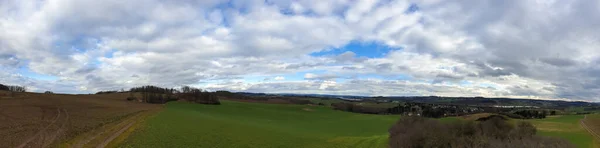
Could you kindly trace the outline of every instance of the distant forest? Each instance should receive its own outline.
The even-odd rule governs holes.
[[[10,85],[6,85],[0,84],[0,90],[10,91],[15,92],[25,92],[27,91],[26,87],[22,86]]]

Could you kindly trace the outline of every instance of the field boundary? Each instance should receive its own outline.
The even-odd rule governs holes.
[[[105,147],[111,142],[118,137],[127,130],[134,124],[137,122],[135,121],[131,121],[131,122],[112,135],[107,139],[97,146],[97,148],[103,148]]]
[[[67,147],[73,147],[77,148],[90,147],[102,148],[107,147],[114,147],[125,138],[123,136],[129,135],[126,133],[135,129],[137,124],[139,124],[148,116],[160,110],[161,109],[152,109],[133,113],[124,118],[119,121],[114,122],[103,126],[88,133],[79,140],[74,140],[72,145]]]
[[[585,114],[584,119],[580,120],[580,123],[584,129],[586,129],[589,133],[593,135],[593,136],[596,140],[600,141],[600,136],[592,130],[585,124],[585,120],[587,119],[587,114],[586,116]]]

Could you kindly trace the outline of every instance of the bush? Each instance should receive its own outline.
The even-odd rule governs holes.
[[[135,97],[129,97],[125,99],[127,99],[127,101],[133,101],[138,99]]]
[[[551,147],[556,148],[575,147],[564,139],[549,138],[547,137],[535,136],[536,130],[534,126],[527,122],[523,122],[517,123],[515,127],[504,120],[500,118],[493,117],[481,122],[471,121],[459,121],[444,124],[436,120],[418,117],[402,117],[389,131],[390,135],[389,140],[389,146],[393,148],[402,148],[441,147],[456,147],[458,148],[469,147]]]
[[[45,91],[44,94],[55,94],[51,91]]]

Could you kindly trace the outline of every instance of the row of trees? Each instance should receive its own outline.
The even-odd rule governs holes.
[[[359,105],[349,102],[341,102],[339,103],[332,103],[331,105],[334,109],[339,110],[358,113],[375,114],[399,114],[413,116],[411,115],[419,116],[435,118],[439,118],[450,115],[455,115],[470,114],[483,111],[482,109],[471,107],[465,107],[450,105],[441,105],[418,103],[405,103],[392,108],[372,107],[363,106]]]
[[[115,93],[119,93],[119,91],[98,91],[100,92],[96,92],[96,94],[108,94]]]
[[[26,90],[26,87],[22,86],[18,86],[6,85],[0,84],[0,90],[3,90],[15,92],[26,92],[27,88]]]
[[[514,114],[519,115],[525,118],[526,119],[530,119],[535,118],[539,119],[546,118],[547,114],[548,116],[548,111],[544,110],[543,111],[535,110],[521,110],[513,113]]]
[[[332,103],[331,106],[336,110],[346,111],[351,112],[369,114],[387,114],[388,112],[389,111],[385,108],[369,107],[357,105],[353,103],[341,102],[337,103]]]
[[[473,121],[460,121],[443,123],[437,120],[419,117],[402,117],[389,131],[389,145],[391,148],[434,147],[454,147],[458,148],[479,147],[497,148],[514,147],[547,147],[564,148],[575,147],[570,143],[563,139],[544,137],[536,135],[537,131],[533,125],[527,122],[520,122],[514,125],[509,123],[502,118],[492,117],[487,120],[479,122]]]
[[[193,102],[204,104],[209,104],[218,105],[221,103],[220,102],[216,94],[217,93],[212,93],[207,91],[203,91],[202,89],[186,86],[185,86],[181,88],[181,92],[179,96],[183,99],[188,101]]]
[[[459,116],[464,115],[484,112],[501,114],[507,116],[511,118],[522,119],[531,119],[538,118],[536,119],[546,118],[547,115],[556,115],[556,111],[525,109],[504,108],[486,107],[461,106],[459,105],[435,104],[421,103],[407,102],[391,108],[366,107],[358,105],[351,102],[332,103],[332,107],[337,110],[347,111],[352,112],[358,113],[375,114],[400,114],[410,116],[418,116],[434,118],[439,118],[447,116]]]
[[[183,86],[180,90],[172,88],[165,88],[154,86],[147,85],[149,86],[134,87],[129,90],[131,95],[127,100],[138,100],[134,94],[141,93],[141,97],[140,101],[148,103],[162,104],[171,101],[179,100],[180,99],[192,102],[206,104],[221,104],[217,97],[216,93],[213,93],[196,88],[187,86]]]
[[[163,88],[155,86],[149,86],[151,85],[147,86],[144,86],[131,88],[129,92],[130,92],[131,96],[127,99],[130,100],[137,100],[137,98],[135,98],[133,94],[136,93],[141,93],[141,101],[143,102],[157,104],[163,104],[170,101],[174,101],[178,99],[175,94],[175,89],[171,88]]]

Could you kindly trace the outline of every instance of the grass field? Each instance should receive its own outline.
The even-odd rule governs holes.
[[[258,147],[262,148],[271,147],[387,147],[388,128],[400,118],[397,116],[357,114],[337,111],[321,106],[264,104],[223,101],[221,105],[214,106],[176,102],[168,103],[163,111],[148,119],[141,129],[133,133],[121,146],[128,147]]]
[[[544,119],[525,120],[530,122],[535,125],[538,130],[538,134],[540,135],[558,137],[566,139],[581,148],[587,148],[598,147],[598,141],[595,141],[591,135],[585,129],[581,127],[579,122],[585,116],[581,115],[565,115],[561,116],[550,116]]]

